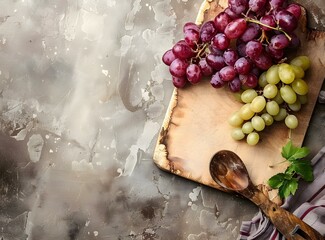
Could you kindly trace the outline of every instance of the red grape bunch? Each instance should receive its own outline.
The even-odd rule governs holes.
[[[299,18],[301,14],[301,7],[296,3],[288,4],[286,0],[228,0],[228,7],[218,14],[215,18],[200,25],[190,22],[186,23],[183,28],[184,38],[176,43],[174,46],[163,55],[162,59],[165,64],[169,66],[169,70],[172,76],[172,81],[175,87],[180,88],[184,87],[187,83],[196,84],[201,81],[203,77],[210,77],[210,82],[213,87],[220,88],[227,85],[232,92],[237,92],[244,88],[254,88],[258,86],[258,79],[261,72],[266,70],[274,64],[281,62],[285,59],[285,50],[292,48],[296,48],[300,45],[300,41],[294,32],[297,27]]]

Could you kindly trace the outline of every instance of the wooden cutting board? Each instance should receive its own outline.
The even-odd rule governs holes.
[[[189,86],[183,89],[174,89],[158,139],[153,158],[159,168],[177,175],[224,191],[225,190],[213,181],[209,173],[209,162],[214,153],[223,149],[235,151],[243,160],[255,185],[265,186],[268,179],[276,173],[283,172],[286,168],[287,164],[276,164],[284,160],[281,156],[281,148],[291,139],[295,145],[302,145],[315,104],[325,76],[325,32],[306,31],[306,21],[301,20],[300,28],[302,45],[295,55],[308,55],[311,61],[311,67],[307,72],[305,78],[309,86],[309,101],[297,115],[299,122],[299,127],[291,132],[286,127],[283,122],[274,124],[262,132],[260,143],[255,146],[250,146],[244,141],[235,141],[230,137],[231,128],[227,121],[230,115],[241,107],[242,103],[236,101],[232,93],[226,89],[215,89],[210,85],[209,80],[202,81],[196,85]],[[214,18],[227,5],[227,1],[204,1],[202,5],[196,22],[199,24],[203,22]]]

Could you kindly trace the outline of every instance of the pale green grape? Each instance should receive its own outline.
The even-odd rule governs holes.
[[[236,112],[235,112],[229,117],[228,122],[231,126],[235,127],[240,126],[243,122],[244,121],[240,116],[239,111],[238,111]]]
[[[236,101],[243,103],[241,99],[241,96],[242,92],[240,91],[238,92],[234,92],[232,93]]]
[[[274,84],[268,84],[264,87],[263,92],[264,97],[269,98],[267,99],[271,99],[273,98],[277,95],[278,91],[278,89],[276,85]]]
[[[261,116],[264,121],[266,126],[269,126],[273,124],[274,120],[274,119],[270,114],[266,113],[262,114]]]
[[[248,134],[246,140],[248,144],[254,146],[252,145],[256,145],[259,141],[259,134],[255,132],[251,132],[253,133]]]
[[[288,85],[284,85],[286,86],[281,87],[280,92],[281,96],[286,103],[291,104],[295,103],[297,99],[297,96],[293,89]]]
[[[277,94],[273,99],[275,101],[280,105],[284,102],[283,97],[282,99],[281,95],[279,90]]]
[[[266,104],[266,99],[262,96],[257,96],[256,99],[255,97],[251,103],[250,108],[253,112],[258,113],[260,112],[265,108]]]
[[[281,63],[279,66],[278,72],[280,80],[284,83],[287,84],[289,84],[293,82],[295,78],[295,74],[292,68],[289,64],[285,63]]]
[[[290,62],[291,65],[295,65],[301,67],[305,72],[310,66],[310,61],[308,57],[306,56],[299,56],[295,58]]]
[[[239,113],[240,117],[244,120],[248,120],[252,118],[253,117],[255,113],[251,110],[250,105],[252,104],[248,103],[244,105],[243,105],[239,111]]]
[[[279,113],[280,109],[280,108],[277,102],[273,100],[266,103],[266,109],[267,113],[268,113],[273,116],[277,115]]]
[[[258,81],[258,85],[263,88],[268,84],[267,80],[266,79],[266,72],[263,72],[260,76]]]
[[[306,95],[297,95],[297,96],[299,100],[302,105],[306,104],[308,101],[308,96]]]
[[[299,99],[299,97],[296,102],[292,104],[288,104],[288,107],[293,111],[298,112],[301,108],[301,103]]]
[[[252,132],[253,132],[254,129],[251,122],[249,121],[247,122],[242,125],[242,129],[243,133],[248,134]]]
[[[304,80],[300,79],[297,79],[293,81],[291,85],[293,90],[298,94],[301,95],[305,95],[307,94],[309,89],[307,84]]]
[[[285,119],[287,115],[287,113],[286,109],[282,108],[281,107],[279,112],[275,117],[274,115],[274,120],[277,121],[281,121]]]
[[[290,65],[293,70],[295,74],[295,78],[298,79],[300,79],[304,77],[305,75],[305,73],[303,69],[302,68],[302,67],[294,65]]]
[[[265,126],[265,123],[262,117],[260,116],[254,116],[251,120],[251,122],[253,127],[256,131],[260,131],[264,130]]]
[[[245,136],[245,135],[242,130],[241,128],[237,128],[233,129],[231,133],[231,137],[235,140],[242,140]]]
[[[297,128],[298,124],[298,120],[296,116],[294,115],[288,115],[285,119],[285,124],[288,128],[293,129]]]
[[[272,66],[267,70],[266,75],[266,80],[267,82],[272,84],[276,84],[280,82],[280,79],[278,71],[279,69],[279,65],[274,65]]]
[[[244,91],[241,95],[241,100],[245,103],[251,103],[254,98],[258,96],[257,92],[253,89],[248,89]]]

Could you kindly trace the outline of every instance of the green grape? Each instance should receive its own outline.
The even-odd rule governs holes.
[[[266,109],[267,113],[268,113],[273,116],[277,115],[279,113],[280,109],[280,108],[277,102],[273,100],[266,103]]]
[[[245,103],[251,103],[254,98],[258,96],[257,92],[255,91],[257,90],[252,89],[248,89],[244,91],[241,95],[241,100]]]
[[[242,125],[242,129],[243,133],[247,134],[251,133],[254,129],[251,122],[249,121],[247,122]]]
[[[238,111],[236,112],[235,112],[229,117],[228,122],[231,126],[236,127],[240,126],[240,124],[241,126],[244,120],[240,117],[239,111]]]
[[[307,94],[309,89],[307,84],[304,80],[300,79],[297,79],[293,81],[291,85],[293,90],[298,94],[301,95],[305,95]]]
[[[253,133],[248,134],[246,140],[248,144],[254,146],[252,145],[256,145],[259,141],[259,134],[255,132],[251,132]]]
[[[284,102],[283,98],[281,96],[280,91],[278,91],[277,94],[273,99],[275,101],[280,105]]]
[[[268,126],[272,125],[274,121],[273,117],[269,114],[267,113],[262,114],[261,116],[264,121],[266,126]]]
[[[239,113],[240,117],[244,120],[248,120],[252,118],[253,117],[255,113],[251,110],[250,105],[252,104],[248,103],[244,105],[240,108]]]
[[[301,67],[305,72],[310,66],[310,61],[308,57],[306,56],[299,56],[297,57],[292,60],[291,60],[290,64],[293,65]]]
[[[285,124],[289,129],[293,129],[297,128],[298,124],[298,120],[296,116],[294,115],[288,115],[285,119]]]
[[[291,104],[295,103],[297,99],[297,96],[293,89],[288,85],[286,85],[280,88],[280,92],[281,96],[286,103]]]
[[[231,133],[231,137],[235,140],[239,140],[238,141],[243,139],[245,136],[245,135],[242,130],[241,128],[237,128],[233,129]]]
[[[295,78],[295,74],[292,68],[289,64],[285,63],[281,63],[279,66],[278,72],[280,80],[284,83],[287,84],[289,84],[293,82]]]
[[[287,115],[287,112],[285,108],[280,108],[280,109],[279,113],[275,116],[274,115],[274,120],[277,121],[281,121],[285,119]]]
[[[264,130],[265,126],[265,123],[262,117],[260,116],[254,116],[251,120],[251,122],[253,127],[256,131],[260,131]]]
[[[303,69],[302,68],[302,67],[294,65],[290,65],[293,70],[295,74],[295,78],[298,79],[300,79],[304,77],[305,75],[305,73]]]
[[[266,75],[266,80],[268,83],[275,84],[279,83],[280,81],[279,72],[278,74],[279,69],[279,65],[274,65],[272,66],[267,70]]]
[[[262,96],[256,96],[258,97],[254,98],[250,106],[250,108],[253,112],[258,113],[260,112],[265,108],[266,104],[266,99]]]
[[[306,104],[308,102],[308,98],[307,94],[305,95],[297,95],[297,96],[299,100],[302,105]]]
[[[234,99],[239,102],[243,103],[241,99],[241,96],[242,92],[240,91],[238,92],[233,92]]]
[[[288,107],[293,111],[298,112],[301,108],[301,103],[298,97],[296,102],[292,104],[288,104]]]
[[[263,92],[264,97],[269,98],[267,99],[271,99],[273,98],[277,95],[278,91],[278,89],[276,85],[274,84],[268,84],[264,87]]]
[[[263,72],[260,76],[258,81],[258,85],[263,88],[268,84],[267,80],[266,79],[266,72]]]

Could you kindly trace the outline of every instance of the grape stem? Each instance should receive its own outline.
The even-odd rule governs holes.
[[[209,44],[207,43],[206,43],[201,47],[203,48],[199,48],[199,52],[198,50],[196,57],[199,57],[200,58],[202,53],[205,52],[205,51]]]
[[[247,17],[246,20],[248,22],[250,22],[255,23],[268,28],[278,31],[282,32],[289,40],[290,42],[292,38],[281,28],[279,26],[275,27],[270,26],[266,24],[260,22],[260,21]]]
[[[286,159],[280,162],[278,162],[272,165],[269,165],[270,168],[272,168],[278,165],[285,163],[287,160]]]

